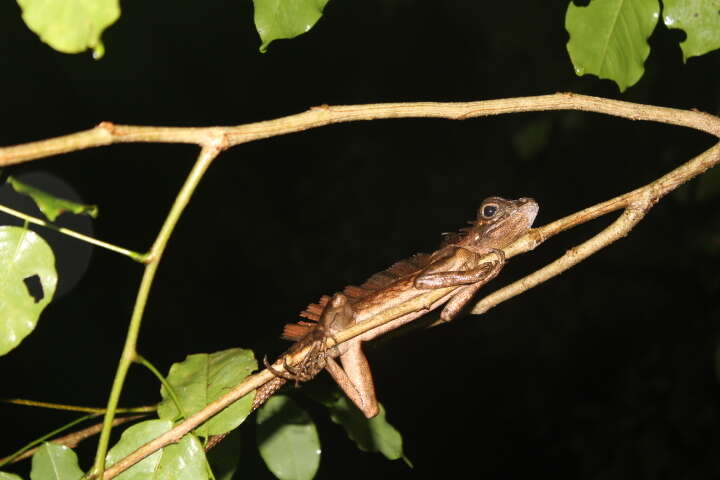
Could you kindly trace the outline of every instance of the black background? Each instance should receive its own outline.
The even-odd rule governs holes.
[[[665,198],[629,236],[562,275],[479,317],[466,317],[444,327],[394,338],[366,348],[389,421],[404,434],[405,451],[416,468],[358,451],[320,407],[296,394],[319,424],[324,451],[318,478],[365,478],[368,474],[409,478],[435,478],[462,472],[493,479],[545,474],[557,478],[717,478],[720,473],[720,393],[715,372],[718,307],[718,202],[712,171]],[[271,356],[285,349],[278,332],[307,302],[361,280],[412,252],[434,250],[441,232],[455,230],[473,217],[480,200],[490,195],[535,197],[541,205],[538,226],[645,184],[713,145],[712,137],[689,130],[577,112],[549,112],[459,121],[409,119],[336,125],[240,146],[224,153],[207,173],[172,237],[153,286],[138,349],[163,371],[189,354],[243,346]],[[659,26],[650,40],[652,49],[642,81],[621,95],[613,83],[575,75],[565,50],[564,2],[426,2],[398,0],[329,3],[324,17],[308,35],[271,44],[268,54],[259,54],[250,2],[124,1],[122,18],[105,33],[106,56],[96,63],[88,54],[65,56],[44,45],[23,25],[15,2],[0,3],[1,145],[9,145],[84,130],[103,120],[129,124],[191,126],[232,125],[277,118],[317,105],[412,101],[467,101],[568,91],[717,113],[720,101],[719,52],[682,63],[678,32]],[[36,329],[19,347],[0,360],[1,396],[99,406],[105,404],[143,267],[115,254],[94,248],[87,272],[75,287],[49,306]],[[49,173],[71,185],[82,200],[101,207],[92,228],[97,237],[140,251],[148,249],[198,151],[194,146],[137,144],[103,147],[13,167],[11,175]],[[75,417],[68,414],[9,405],[0,406],[1,456]],[[514,259],[486,293],[546,264],[611,222],[607,217],[553,239],[530,254]],[[157,382],[143,368],[132,367],[122,398],[123,406],[157,402]],[[82,267],[85,246],[74,241],[58,253],[61,290]],[[272,478],[254,452],[251,421],[244,430],[243,475]],[[79,449],[83,469],[90,466],[95,440]],[[536,149],[527,138],[541,131]]]

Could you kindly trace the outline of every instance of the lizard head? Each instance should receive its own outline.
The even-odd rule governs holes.
[[[509,200],[499,197],[489,197],[483,201],[479,207],[476,221],[472,222],[472,226],[465,230],[462,240],[456,244],[480,253],[489,249],[499,249],[513,242],[530,229],[539,209],[538,203],[534,199],[525,197],[515,200]]]

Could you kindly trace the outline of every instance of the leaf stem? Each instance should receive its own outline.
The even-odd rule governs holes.
[[[20,449],[4,459],[0,460],[0,467],[12,462],[17,457],[21,455],[26,451],[50,438],[51,438],[64,431],[88,419],[98,416],[98,414],[93,413],[78,418],[32,441],[24,446]]]
[[[102,477],[105,467],[105,459],[108,448],[112,423],[117,407],[128,370],[133,361],[137,361],[137,353],[136,348],[141,322],[151,287],[161,259],[168,241],[180,217],[206,170],[224,147],[225,143],[224,137],[220,136],[214,138],[203,147],[191,171],[177,196],[165,221],[149,253],[129,324],[127,336],[109,396],[93,468],[89,474]]]
[[[182,406],[172,386],[153,364],[144,357],[138,353],[136,353],[136,361],[150,370],[162,384],[168,392],[178,411],[182,419],[187,418],[187,415]]]
[[[106,412],[105,408],[80,406],[38,401],[18,398],[12,398],[8,399],[0,399],[0,402],[12,404],[37,407],[51,409],[82,412],[94,414],[102,414]],[[116,409],[116,413],[136,413],[153,412],[158,408],[154,405],[150,406],[145,406],[125,408],[120,408]]]
[[[146,263],[146,255],[96,239],[67,228],[57,226],[51,223],[36,217],[31,216],[11,208],[4,205],[0,205],[0,211],[12,216],[22,219],[27,223],[39,225],[66,235],[94,245],[129,257],[133,260],[142,263]]]

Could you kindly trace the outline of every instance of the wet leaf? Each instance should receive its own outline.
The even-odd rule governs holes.
[[[663,19],[665,24],[668,28],[683,29],[686,33],[686,39],[680,45],[685,62],[690,57],[702,55],[716,49],[720,48],[720,0],[664,0]]]
[[[570,35],[567,48],[577,75],[594,74],[600,78],[614,80],[621,91],[636,83],[644,74],[644,62],[648,57],[650,50],[647,40],[654,29],[659,15],[659,4],[657,0],[593,0],[587,7],[579,7],[570,2],[566,13],[565,26]]]
[[[328,0],[253,0],[255,25],[262,42],[260,52],[266,52],[269,44],[275,40],[293,38],[309,31],[321,17],[324,8]]]

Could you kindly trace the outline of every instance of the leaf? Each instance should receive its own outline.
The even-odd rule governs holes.
[[[329,410],[332,421],[344,428],[350,439],[354,441],[360,450],[371,452],[381,452],[387,459],[394,460],[403,458],[410,464],[404,455],[402,448],[402,436],[392,425],[387,422],[385,408],[380,404],[380,413],[371,419],[367,419],[344,395],[339,395],[333,402],[323,402]]]
[[[83,475],[83,471],[79,468],[77,456],[73,450],[66,446],[49,443],[44,443],[32,457],[32,466],[30,476],[31,480],[79,480]]]
[[[44,215],[53,223],[59,215],[65,212],[70,212],[76,214],[86,214],[94,218],[98,216],[98,209],[96,205],[90,205],[82,204],[59,198],[41,190],[23,183],[12,177],[8,177],[7,181],[17,193],[23,194],[31,197]]]
[[[267,466],[279,480],[311,480],[318,469],[321,451],[320,442],[315,425],[309,415],[287,396],[275,395],[268,400],[259,410],[256,417],[257,427],[257,440],[260,453]]]
[[[0,480],[22,480],[22,477],[19,476],[11,473],[5,472],[0,471]]]
[[[198,438],[191,434],[183,436],[181,441],[173,445],[169,445],[147,457],[117,476],[117,480],[208,480],[204,450]],[[165,420],[147,420],[130,427],[123,432],[119,441],[108,453],[106,459],[108,465],[110,466],[128,455],[147,442],[172,429],[172,422]]]
[[[252,351],[238,348],[234,348],[209,354],[204,353],[189,355],[184,362],[172,364],[167,380],[175,391],[186,414],[191,415],[226,393],[258,367]],[[235,428],[243,422],[251,410],[254,392],[239,400],[197,428],[195,434],[206,437],[225,433]],[[158,406],[158,416],[164,419],[173,420],[180,414],[163,386],[160,393],[163,399]]]
[[[120,15],[119,0],[17,0],[23,11],[22,17],[27,26],[45,42],[53,48],[64,53],[79,53],[89,48],[93,48],[93,58],[98,59],[104,55],[104,46],[99,38],[105,29],[116,21]]]
[[[634,84],[642,77],[644,70],[643,65],[649,54],[650,50],[647,40],[655,27],[659,14],[658,0],[592,0],[588,7],[577,7],[571,1],[566,12],[565,26],[570,35],[567,48],[577,75],[581,76],[587,73],[594,74],[600,78],[614,80],[621,91]]]
[[[215,480],[231,480],[237,470],[240,458],[241,450],[241,436],[239,430],[234,430],[227,435],[222,441],[207,453],[208,461],[215,476]]]
[[[664,0],[663,21],[668,28],[681,29],[685,31],[687,35],[686,39],[680,43],[684,61],[691,57],[702,55],[716,49],[720,48],[720,0]]]
[[[156,420],[143,421],[127,428],[122,434],[118,443],[109,450],[106,459],[107,466],[111,466],[134,451],[142,445],[166,432],[172,428],[172,422],[167,420]],[[119,480],[145,480],[151,478],[153,472],[157,470],[159,464],[162,459],[163,451],[161,450],[152,454],[120,474],[117,478]]]
[[[256,28],[262,42],[260,49],[262,53],[266,52],[269,44],[275,40],[293,38],[310,30],[320,18],[328,0],[253,0],[254,8],[254,20]]]
[[[35,327],[41,313],[53,297],[57,283],[57,277],[53,252],[45,241],[33,231],[24,228],[11,226],[0,226],[0,355],[4,355],[18,345]],[[42,288],[41,298],[36,299],[27,286]]]

